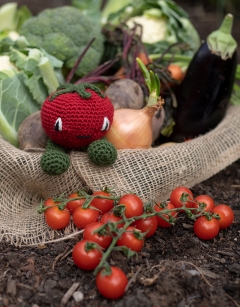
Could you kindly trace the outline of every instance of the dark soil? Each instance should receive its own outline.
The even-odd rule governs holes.
[[[80,237],[43,246],[33,247],[23,247],[19,248],[2,243],[0,255],[0,306],[23,307],[91,306],[144,307],[156,306],[167,307],[175,306],[180,307],[232,307],[240,306],[240,204],[240,160],[233,164],[208,180],[197,185],[192,188],[194,195],[207,194],[214,198],[216,203],[225,203],[232,207],[235,213],[235,222],[227,229],[222,231],[215,239],[208,241],[201,241],[193,233],[193,222],[185,218],[180,218],[175,226],[170,229],[159,229],[153,237],[146,239],[145,245],[139,255],[128,260],[121,252],[113,252],[109,259],[110,264],[118,266],[126,273],[130,281],[129,287],[124,297],[114,301],[105,300],[97,291],[95,285],[95,278],[91,272],[86,272],[76,267],[71,256],[71,249]],[[61,304],[65,294],[75,283],[77,285],[75,291],[81,291],[85,298],[78,304],[71,295],[65,305]]]
[[[75,266],[71,256],[72,247],[81,237],[77,237],[72,239],[37,247],[14,247],[2,241],[0,249],[0,306],[17,307],[49,307],[66,306],[70,307],[83,306],[149,307],[216,307],[233,307],[240,306],[240,186],[240,161],[237,161],[216,175],[192,188],[194,195],[207,194],[214,198],[215,202],[228,204],[235,212],[235,221],[228,229],[222,230],[215,239],[208,241],[201,241],[193,233],[193,222],[183,217],[179,219],[176,225],[169,229],[159,229],[153,237],[147,239],[143,248],[139,255],[128,260],[124,255],[119,252],[112,253],[109,259],[110,264],[118,266],[126,273],[129,279],[128,290],[123,298],[113,301],[106,300],[97,292],[95,285],[95,278],[91,272],[85,272]],[[190,17],[200,33],[202,38],[216,27],[216,15],[210,11],[201,15],[199,10],[188,5],[189,1],[176,1],[191,13]],[[83,293],[84,297],[82,301],[78,302],[71,295],[67,300],[65,294],[75,286],[72,292],[79,291]],[[239,22],[234,29],[239,29]]]

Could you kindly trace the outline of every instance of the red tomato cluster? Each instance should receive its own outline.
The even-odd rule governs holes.
[[[95,191],[92,195],[75,193],[69,194],[68,199],[61,202],[59,198],[55,200],[51,198],[44,202],[44,211],[46,222],[50,227],[57,230],[65,228],[72,220],[76,227],[83,230],[82,240],[76,243],[72,252],[72,257],[75,264],[82,270],[96,270],[96,284],[97,288],[102,295],[109,299],[115,299],[124,295],[125,289],[128,282],[126,274],[120,269],[114,266],[106,265],[106,256],[115,244],[119,249],[126,248],[133,253],[140,252],[144,245],[145,239],[155,234],[158,228],[168,228],[172,226],[183,211],[195,217],[194,228],[195,235],[204,240],[209,240],[217,236],[220,230],[229,227],[233,221],[234,217],[232,209],[225,204],[215,205],[214,201],[209,195],[199,195],[195,197],[190,189],[184,186],[180,186],[172,190],[169,201],[155,203],[150,207],[145,205],[140,197],[135,194],[127,193],[118,198],[113,196],[110,192],[105,191]]]
[[[197,209],[195,210],[191,210],[193,214],[201,213],[201,210],[207,214],[200,216],[195,220],[194,225],[194,232],[196,236],[203,240],[210,240],[216,237],[221,229],[225,229],[231,225],[234,219],[234,213],[232,209],[228,205],[224,204],[220,204],[216,205],[213,199],[208,195],[203,194],[196,197],[194,197],[192,191],[187,188],[183,186],[179,186],[172,191],[170,195],[170,201],[174,206],[179,208],[184,207],[190,209]]]

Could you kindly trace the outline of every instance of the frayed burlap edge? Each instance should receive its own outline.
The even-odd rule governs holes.
[[[6,240],[15,245],[31,245],[48,243],[66,239],[81,233],[72,223],[63,231],[52,231],[45,223],[44,216],[37,213],[37,209],[41,201],[49,197],[56,197],[64,192],[67,194],[85,187],[95,190],[105,186],[112,188],[119,195],[130,191],[136,193],[145,200],[153,199],[159,201],[168,199],[171,191],[175,186],[184,185],[191,187],[209,178],[240,158],[240,107],[230,106],[223,121],[212,131],[191,141],[169,147],[161,146],[145,150],[119,150],[117,162],[112,166],[103,168],[92,165],[88,159],[86,153],[75,151],[71,152],[71,167],[63,174],[59,176],[50,176],[43,173],[39,163],[42,152],[25,152],[12,146],[0,138],[0,167],[1,171],[0,192],[0,219],[1,227],[0,240]]]

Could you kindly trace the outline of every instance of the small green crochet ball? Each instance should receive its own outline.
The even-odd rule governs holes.
[[[70,164],[70,160],[69,156],[65,153],[61,151],[53,150],[49,150],[43,155],[42,156],[40,161],[40,165],[44,172],[50,175],[57,175],[61,174],[67,170],[69,168]]]
[[[92,142],[89,146],[87,151],[89,159],[93,164],[100,166],[109,166],[113,164],[114,164],[117,159],[117,151],[114,145],[108,141],[103,139]]]

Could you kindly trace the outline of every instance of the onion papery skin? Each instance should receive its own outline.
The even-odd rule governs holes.
[[[142,109],[138,110],[134,109],[119,109],[114,111],[114,116],[112,124],[109,130],[105,136],[107,140],[115,146],[117,150],[124,149],[147,149],[151,147],[152,141],[152,118],[156,110],[155,106],[151,107],[147,106]]]

